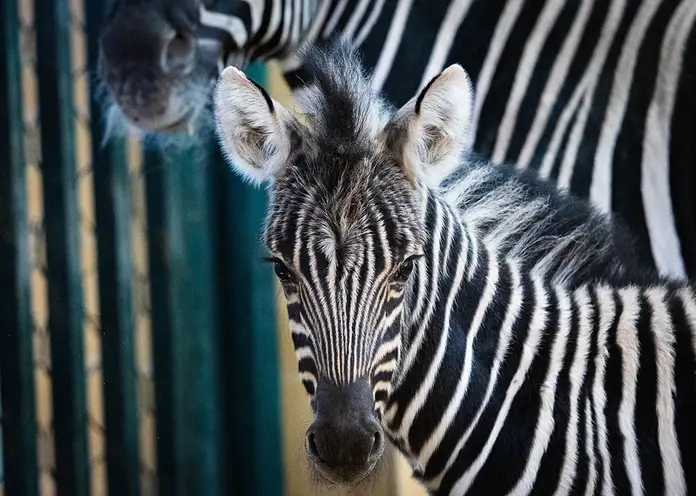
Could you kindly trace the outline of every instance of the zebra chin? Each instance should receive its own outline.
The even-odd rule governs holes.
[[[337,385],[322,376],[318,382],[313,402],[314,412],[314,421],[307,430],[305,442],[305,446],[310,465],[319,479],[331,484],[355,486],[371,478],[383,456],[385,447],[385,435],[375,411],[370,382],[366,379],[360,379],[348,385]]]

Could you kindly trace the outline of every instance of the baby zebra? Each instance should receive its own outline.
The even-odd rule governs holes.
[[[370,474],[382,456],[386,435],[410,461],[415,475],[432,494],[696,494],[696,299],[690,285],[662,280],[632,264],[622,229],[582,202],[556,192],[531,177],[480,162],[466,153],[473,96],[470,80],[461,66],[451,65],[402,108],[393,112],[374,94],[356,56],[341,44],[326,52],[312,51],[306,57],[316,81],[299,99],[306,127],[235,67],[224,70],[214,95],[218,134],[233,167],[249,181],[270,183],[264,239],[284,291],[301,378],[310,396],[315,418],[306,435],[307,457],[321,476],[332,483],[356,484]]]

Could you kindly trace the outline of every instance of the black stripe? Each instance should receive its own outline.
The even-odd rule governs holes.
[[[637,320],[638,334],[640,346],[640,367],[637,379],[637,390],[635,414],[635,427],[637,435],[637,443],[643,483],[646,495],[663,494],[665,489],[663,475],[657,428],[658,419],[656,411],[657,399],[657,378],[656,353],[653,333],[651,328],[652,320],[652,309],[644,296],[640,295],[640,302],[641,309]]]
[[[384,87],[390,100],[394,101],[397,105],[401,105],[415,95],[434,46],[434,42],[449,5],[449,1],[434,1],[415,0],[411,8],[392,64],[392,68],[384,82]],[[409,68],[410,76],[406,78],[400,68]]]
[[[604,412],[606,423],[607,440],[611,464],[611,475],[616,494],[630,494],[630,486],[627,473],[627,468],[624,463],[624,439],[619,426],[619,408],[623,397],[622,354],[616,340],[619,318],[623,311],[623,303],[617,292],[612,292],[612,298],[616,306],[615,317],[608,331],[608,336],[606,344],[608,353],[606,365],[604,386],[606,393],[606,401]]]
[[[431,79],[420,93],[416,101],[415,106],[415,114],[419,116],[422,102],[426,94],[432,85],[441,75],[441,73],[431,78]]]
[[[571,294],[569,295],[570,303],[570,328],[568,333],[563,364],[558,377],[553,414],[554,422],[554,428],[547,449],[542,457],[541,464],[543,471],[536,481],[531,494],[539,496],[553,494],[557,487],[565,460],[566,439],[569,422],[570,406],[570,371],[577,348],[577,340],[579,333],[579,315]]]
[[[696,489],[696,450],[696,423],[694,417],[696,413],[696,381],[694,377],[694,371],[696,371],[696,358],[693,345],[693,322],[689,322],[680,298],[672,295],[667,302],[675,331],[676,341],[674,345],[675,357],[674,378],[675,390],[675,426],[687,488],[687,493],[692,494]]]
[[[696,26],[692,26],[691,34],[684,55],[671,123],[670,136],[670,191],[676,226],[681,244],[681,251],[687,274],[696,274],[696,203],[693,198],[696,190],[696,168],[692,165],[696,163],[696,140],[694,139],[696,127]]]

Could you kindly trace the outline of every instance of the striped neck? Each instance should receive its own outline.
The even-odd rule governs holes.
[[[414,279],[405,320],[407,324],[402,341],[401,362],[393,390],[386,405],[383,424],[386,431],[412,464],[415,476],[421,478],[429,489],[437,490],[448,465],[457,441],[470,435],[480,417],[479,408],[498,401],[492,390],[486,393],[482,374],[494,368],[494,363],[502,369],[507,369],[504,357],[493,357],[495,349],[501,349],[502,336],[510,337],[514,330],[528,325],[534,316],[527,315],[520,318],[523,292],[527,300],[545,292],[543,279],[520,274],[518,267],[501,260],[496,250],[479,239],[449,204],[432,193],[427,196],[425,212],[426,231],[434,234],[425,248],[425,256]],[[515,355],[524,342],[512,340],[507,351]],[[508,308],[504,322],[499,310]],[[498,306],[494,316],[489,310],[491,306]]]

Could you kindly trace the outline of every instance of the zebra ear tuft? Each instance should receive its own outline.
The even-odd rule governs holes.
[[[471,139],[470,132],[474,98],[473,86],[465,70],[458,64],[450,66],[428,83],[422,90],[394,115],[385,128],[386,140],[388,146],[401,160],[409,175],[423,179],[427,185],[435,187],[460,163],[462,155],[470,145]]]
[[[229,162],[240,175],[253,183],[258,184],[271,179],[280,172],[298,146],[301,127],[295,118],[277,102],[273,100],[263,88],[246,77],[242,71],[230,66],[223,71],[215,89],[214,102],[217,134]]]

